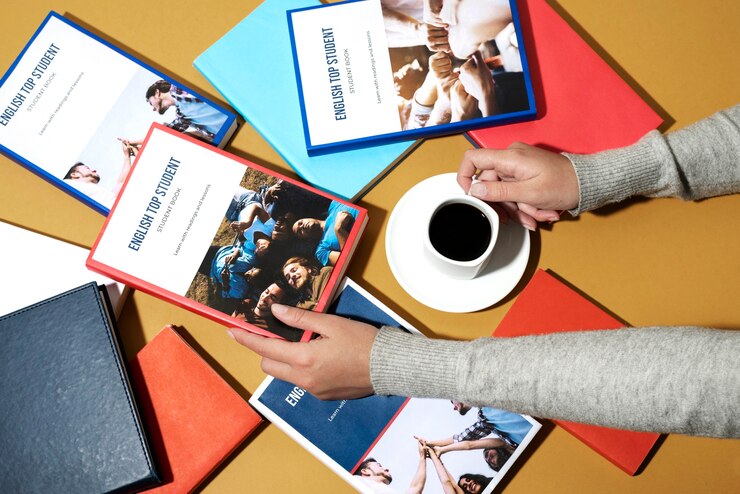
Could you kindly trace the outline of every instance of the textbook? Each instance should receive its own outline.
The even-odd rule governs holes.
[[[288,16],[307,150],[310,155],[458,132],[474,128],[528,120],[536,117],[535,100],[516,3],[512,0],[483,6],[478,2],[406,2],[382,2],[378,0],[352,0],[344,2],[290,10]]]
[[[183,339],[172,326],[166,326],[131,360],[131,370],[139,403],[151,441],[152,447],[161,469],[162,484],[146,492],[159,494],[191,492],[214,470],[251,434],[262,421],[261,417]]]
[[[474,492],[489,493],[504,476],[540,428],[540,424],[531,417],[495,409],[470,407],[445,400],[422,399],[375,395],[355,400],[323,401],[317,399],[301,388],[269,376],[255,392],[249,402],[267,418],[360,492],[405,492],[444,493],[432,455],[424,449],[419,439],[426,441],[430,447],[464,431],[475,424],[486,421],[490,427],[479,441],[465,440],[446,446],[437,445],[435,449],[443,466],[456,483],[475,482],[479,487]],[[395,326],[414,333],[419,332],[352,280],[345,279],[342,288],[329,312],[378,326],[385,325]]]
[[[156,121],[215,145],[224,146],[236,127],[236,117],[181,83],[158,71],[55,12],[51,11],[0,81],[0,151],[43,178],[103,214],[107,214],[151,124]]]
[[[471,130],[467,135],[477,146],[485,148],[504,148],[517,141],[561,151],[577,153],[591,153],[632,144],[646,133],[662,124],[662,119],[555,11],[545,0],[518,1],[521,16],[525,43],[530,50],[530,66],[537,100],[544,112],[536,120],[504,126]]]
[[[124,354],[106,298],[106,291],[93,282],[78,287],[0,318],[0,383],[2,426],[0,430],[0,443],[3,447],[3,458],[0,462],[0,492],[15,493],[62,492],[130,492],[159,484],[159,476],[131,387]]]
[[[306,149],[286,14],[289,9],[320,5],[319,0],[266,0],[194,61],[195,66],[223,96],[265,139],[302,178],[318,188],[355,202],[403,159],[415,146],[417,142],[404,142],[379,145],[369,149],[358,149],[338,152],[329,156],[309,156]],[[255,78],[254,71],[258,66],[260,76]],[[253,50],[244,47],[260,47]]]
[[[326,309],[367,222],[367,212],[363,209],[161,125],[154,124],[145,141],[123,189],[92,248],[86,264],[90,269],[226,325],[241,327],[258,334],[292,340],[308,340],[312,335],[282,324],[271,315],[270,306],[276,302],[319,311]]]
[[[624,327],[624,323],[613,317],[547,272],[540,269],[522,291],[495,331],[494,336],[505,337],[566,331],[612,329]],[[600,454],[630,475],[634,475],[656,443],[660,434],[621,430],[559,420],[552,421],[578,438]]]
[[[89,250],[63,241],[10,224],[0,220],[0,237],[3,243],[0,259],[0,272],[3,273],[4,282],[0,287],[0,315],[6,314],[92,281],[105,286],[115,315],[119,315],[129,291],[128,287],[87,269],[85,265]]]

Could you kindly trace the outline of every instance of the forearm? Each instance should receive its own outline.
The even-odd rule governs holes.
[[[570,213],[576,214],[633,196],[662,197],[679,197],[689,201],[724,194],[740,192],[740,104],[717,113],[688,127],[663,136],[657,131],[650,132],[637,143],[628,147],[587,155],[564,153],[572,161],[578,177],[580,192],[579,206]]]
[[[542,417],[568,420],[628,429],[725,437],[740,437],[740,358],[740,333],[729,330],[715,330],[687,327],[592,331],[513,338],[487,338],[464,343],[429,339],[386,329],[379,332],[372,349],[370,368],[375,393],[453,399],[476,405],[486,405]]]

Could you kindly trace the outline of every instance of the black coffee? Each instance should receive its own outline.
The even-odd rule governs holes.
[[[486,250],[491,240],[492,232],[490,222],[483,212],[471,205],[464,203],[451,203],[442,207],[433,215],[429,227],[429,235],[432,246],[443,256],[456,261],[469,261],[480,257]]]

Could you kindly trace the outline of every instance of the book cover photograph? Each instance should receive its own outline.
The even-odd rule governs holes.
[[[155,125],[151,129],[121,193],[92,249],[87,264],[93,270],[186,308],[226,325],[242,327],[259,334],[293,340],[307,340],[311,335],[284,325],[272,316],[270,306],[276,302],[319,311],[325,310],[367,221],[365,210],[242,159],[161,125]]]
[[[481,0],[461,2],[374,0],[352,0],[345,2],[289,11],[288,16],[302,110],[306,144],[309,155],[457,132],[469,129],[532,119],[537,115],[515,0]]]
[[[282,157],[304,180],[321,189],[354,202],[371,188],[402,160],[421,141],[409,141],[379,145],[371,148],[347,150],[330,154],[308,156],[305,140],[286,12],[292,9],[321,5],[320,0],[265,0],[225,35],[195,59],[194,65],[252,127],[259,132]],[[253,77],[254,67],[260,67],[261,78]],[[245,50],[243,46],[259,46],[259,49]]]
[[[391,492],[444,493],[450,481],[466,492],[490,493],[540,429],[540,424],[530,417],[488,407],[473,407],[460,402],[375,395],[356,400],[324,401],[317,399],[301,388],[287,382],[268,377],[250,399],[250,403],[266,417],[335,472],[361,492]],[[390,325],[414,332],[418,331],[352,280],[346,278],[329,312],[376,325]]]
[[[0,81],[0,150],[52,183],[104,214],[108,213],[152,123],[157,122],[212,144],[223,146],[236,128],[235,115],[221,108],[180,83],[157,71],[56,13],[52,11]]]

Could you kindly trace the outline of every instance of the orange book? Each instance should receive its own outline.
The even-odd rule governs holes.
[[[516,141],[547,147],[555,151],[566,151],[576,153],[590,153],[631,144],[662,123],[662,119],[544,0],[517,1],[538,110],[537,120],[469,131],[468,136],[479,146],[485,148],[504,148]]]
[[[130,365],[136,393],[150,440],[163,477],[163,484],[145,492],[170,493],[190,492],[224,461],[237,446],[260,425],[262,419],[234,389],[230,386],[183,340],[171,326],[167,326],[135,356]]]
[[[624,324],[545,271],[540,269],[535,274],[529,284],[525,287],[495,331],[494,336],[505,337],[583,330],[597,330],[622,328]],[[559,420],[552,421],[578,438],[607,459],[629,474],[634,475],[661,435],[656,433],[634,432]]]

